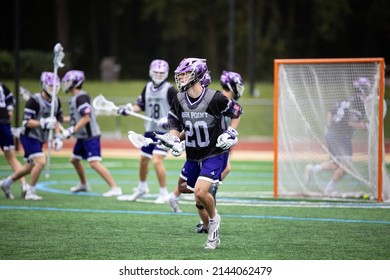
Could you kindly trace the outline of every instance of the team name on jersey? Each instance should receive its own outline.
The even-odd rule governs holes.
[[[206,112],[182,112],[182,118],[186,118],[197,119],[201,118],[202,119],[208,118],[208,113]]]

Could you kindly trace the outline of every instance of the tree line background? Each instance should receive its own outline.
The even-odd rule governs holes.
[[[19,34],[20,41],[19,46],[20,50],[36,50],[52,55],[54,44],[60,42],[64,47],[66,55],[66,67],[84,70],[88,79],[98,79],[100,75],[99,66],[103,57],[112,56],[121,66],[120,79],[147,79],[149,63],[156,58],[167,59],[173,71],[183,57],[206,57],[213,78],[219,77],[222,70],[233,70],[241,73],[245,79],[253,78],[257,81],[272,81],[273,73],[273,59],[278,58],[376,57],[385,57],[387,62],[390,58],[390,1],[386,0],[230,0],[60,0],[51,1],[9,0],[2,2],[1,32],[0,51],[15,53],[15,34]],[[29,74],[21,72],[21,78]],[[19,4],[20,15],[16,13]]]

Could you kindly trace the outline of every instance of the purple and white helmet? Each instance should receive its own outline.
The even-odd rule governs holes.
[[[223,72],[220,78],[221,85],[223,89],[230,91],[234,93],[234,99],[237,100],[243,95],[244,91],[244,83],[239,73],[228,71],[223,71]]]
[[[209,87],[208,86],[211,82],[211,77],[209,72],[206,72],[202,78],[201,78],[200,82],[203,88]]]
[[[180,92],[181,91],[185,91],[192,87],[196,83],[201,81],[209,71],[206,63],[206,59],[194,58],[186,58],[181,61],[179,65],[176,69],[174,73],[175,73],[175,81]],[[205,79],[203,84],[206,85],[207,83],[207,79]],[[211,83],[211,78],[210,81]]]
[[[371,95],[371,84],[368,78],[364,77],[360,77],[356,79],[353,84],[355,89],[356,89],[358,94],[368,96],[370,93]]]
[[[85,80],[85,76],[83,71],[75,70],[69,70],[62,79],[62,88],[65,93],[69,93],[73,88],[76,88],[80,86]]]
[[[157,59],[152,61],[150,65],[149,74],[150,78],[156,86],[158,86],[164,82],[168,77],[169,73],[169,65],[165,60]]]
[[[53,92],[54,83],[56,86],[56,90],[55,94],[57,94],[60,88],[60,79],[57,74],[55,78],[55,76],[54,73],[45,71],[41,73],[40,80],[41,89],[44,91],[51,97],[51,96]]]

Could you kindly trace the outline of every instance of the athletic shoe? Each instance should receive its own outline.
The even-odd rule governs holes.
[[[218,238],[214,241],[209,241],[209,240],[205,243],[204,248],[205,249],[213,250],[217,248],[219,248],[220,244],[220,239]]]
[[[202,222],[200,223],[196,226],[195,231],[197,233],[206,233],[207,235],[208,231],[208,230]]]
[[[127,201],[136,201],[137,199],[145,194],[146,194],[147,190],[142,190],[138,188],[137,187],[132,195],[121,196],[121,199],[118,198],[118,200]]]
[[[179,207],[179,198],[177,197],[172,193],[171,195],[170,193],[169,199],[168,201],[171,208],[173,212],[178,213],[182,212],[182,211]]]
[[[146,193],[144,194],[149,193],[149,187],[145,187],[147,188],[143,191]],[[134,192],[138,191],[139,187],[134,187],[133,189],[133,193]]]
[[[117,200],[122,201],[135,201],[132,199],[132,195],[119,195],[121,196],[117,196]]]
[[[21,185],[21,197],[24,198],[25,198],[26,194],[28,190],[29,186],[27,183],[25,183]]]
[[[31,192],[33,193],[27,192],[25,196],[25,200],[33,200],[35,201],[42,200],[42,197],[37,195],[38,194]]]
[[[6,186],[4,183],[4,180],[1,180],[0,183],[1,188],[3,191],[5,195],[6,199],[14,199],[14,197],[10,191],[10,185]]]
[[[164,204],[169,202],[169,195],[168,193],[166,194],[160,194],[156,200],[153,202],[156,204]]]
[[[209,223],[208,241],[206,242],[205,247],[205,249],[211,249],[209,248],[206,248],[207,243],[212,244],[209,246],[215,245],[215,248],[210,248],[212,249],[215,249],[218,245],[219,247],[220,240],[219,242],[220,229],[220,225],[221,219],[219,214],[216,214],[216,215],[212,222]]]
[[[110,190],[102,194],[105,197],[119,196],[122,195],[122,189],[119,187],[112,187],[114,188],[110,188]]]
[[[89,192],[90,190],[90,186],[88,185],[76,185],[78,186],[74,186],[70,188],[70,191],[74,193],[81,192]]]
[[[313,168],[314,166],[310,164],[308,164],[308,166],[307,164],[305,168],[304,179],[304,183],[305,185],[309,184],[310,181],[312,177],[314,172],[313,173]]]

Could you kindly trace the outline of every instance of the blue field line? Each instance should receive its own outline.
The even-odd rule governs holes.
[[[190,213],[184,212],[180,213],[168,212],[153,211],[113,210],[86,209],[70,208],[42,207],[20,206],[0,206],[0,210],[16,210],[39,211],[68,212],[89,213],[117,214],[145,215],[165,215],[188,216],[198,216],[198,213]],[[228,214],[224,215],[221,215],[225,218],[234,218],[257,219],[269,219],[273,220],[296,221],[305,221],[322,222],[345,223],[352,223],[373,224],[390,225],[390,221],[376,220],[351,220],[345,219],[323,218],[302,218],[298,217],[278,216],[250,215],[241,215]]]

